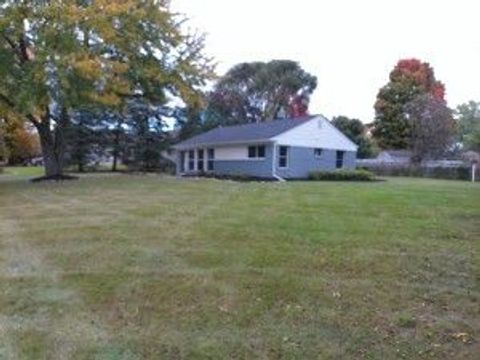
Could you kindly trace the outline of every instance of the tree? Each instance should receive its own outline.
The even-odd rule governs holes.
[[[71,117],[71,123],[66,131],[66,155],[68,163],[77,166],[78,172],[84,172],[87,166],[93,162],[103,157],[106,157],[109,146],[109,137],[110,131],[107,127],[109,124],[103,121],[104,113],[87,110],[76,110]]]
[[[416,59],[405,59],[399,61],[390,74],[390,82],[380,89],[375,105],[376,118],[374,124],[373,136],[378,142],[381,148],[402,149],[408,148],[410,141],[412,127],[406,116],[405,109],[405,105],[411,102],[418,96],[425,94],[429,94],[434,98],[440,101],[444,101],[445,91],[444,85],[440,82],[436,80],[433,69],[429,64]]]
[[[2,137],[3,147],[3,156],[9,165],[15,165],[22,164],[35,157],[39,156],[40,152],[40,149],[38,137],[31,125],[16,121],[9,121],[3,123],[3,133]]]
[[[288,116],[291,118],[303,117],[308,115],[309,104],[310,102],[310,98],[308,94],[301,93],[291,97],[288,107]]]
[[[130,100],[128,108],[128,114],[126,118],[127,132],[127,149],[124,161],[132,170],[149,171],[158,169],[161,158],[161,152],[166,148],[166,135],[164,131],[165,124],[162,118],[171,110],[167,108],[154,107],[147,103],[141,96]]]
[[[0,173],[1,171],[1,165],[5,162],[6,162],[8,156],[6,147],[5,138],[5,128],[6,124],[4,120],[0,118]]]
[[[352,141],[358,145],[358,149],[357,156],[360,158],[368,158],[373,156],[373,148],[374,146],[371,140],[366,137],[366,129],[364,124],[360,120],[356,119],[352,119],[345,116],[338,116],[332,119],[332,124],[336,127]]]
[[[255,122],[269,121],[279,117],[282,113],[286,115],[289,110],[292,115],[307,113],[305,108],[300,108],[298,103],[300,95],[303,103],[313,93],[317,85],[316,77],[303,70],[297,62],[286,60],[275,60],[267,63],[262,62],[242,63],[235,66],[226,73],[217,83],[208,97],[208,103],[205,113],[205,120],[206,126],[211,128],[220,125],[228,125]]]
[[[47,177],[62,176],[66,146],[65,133],[71,121],[72,112],[79,108],[99,105],[120,110],[130,96],[140,93],[150,102],[163,105],[172,95],[181,97],[185,103],[196,102],[198,90],[212,74],[211,62],[203,56],[203,38],[185,34],[182,30],[183,19],[169,11],[169,0],[79,1],[48,1],[34,0],[18,2],[4,2],[0,9],[0,117],[14,116],[35,125],[40,138]]]
[[[412,151],[412,159],[416,164],[429,159],[436,159],[442,156],[454,142],[455,130],[455,124],[452,110],[448,108],[444,101],[430,94],[425,94],[417,97],[406,106],[406,116],[409,122],[411,129],[411,137],[409,145]]]
[[[461,144],[464,150],[480,151],[480,102],[471,101],[467,103],[459,105],[456,110],[455,113],[458,131],[458,140]]]

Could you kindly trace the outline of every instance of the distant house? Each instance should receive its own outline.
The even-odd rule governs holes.
[[[380,152],[376,159],[379,162],[386,163],[390,163],[396,165],[403,165],[410,164],[412,156],[412,152],[407,150],[385,150],[381,152]]]
[[[217,128],[186,140],[175,145],[177,175],[195,175],[205,173],[215,175],[224,175],[229,176],[240,175],[258,178],[283,179],[297,179],[306,178],[311,171],[319,170],[352,169],[356,167],[357,146],[322,116],[311,116],[302,118],[275,120],[275,121]]]
[[[407,167],[413,165],[412,158],[413,155],[411,151],[407,150],[383,150],[376,158],[368,159],[361,159],[357,160],[357,165],[362,167],[371,168],[381,167],[386,168],[398,168]],[[421,166],[425,168],[455,168],[463,166],[465,164],[461,160],[451,159],[438,159],[434,160],[426,160],[421,163]]]

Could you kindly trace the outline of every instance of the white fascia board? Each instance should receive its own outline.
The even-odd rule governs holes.
[[[273,139],[257,139],[259,140],[240,141],[218,142],[207,143],[203,143],[195,145],[176,145],[172,146],[173,149],[180,150],[186,150],[200,148],[213,147],[222,146],[237,145],[241,145],[262,144],[271,143]]]
[[[326,119],[322,116],[317,116],[306,122],[272,138],[272,140],[277,142],[280,145],[301,147],[330,149],[348,151],[357,151],[358,146],[355,144],[339,130]]]

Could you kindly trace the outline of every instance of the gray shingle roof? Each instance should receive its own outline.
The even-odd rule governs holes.
[[[232,143],[249,142],[259,140],[266,140],[278,135],[295,127],[307,122],[316,116],[300,117],[302,118],[276,120],[268,122],[247,124],[216,128],[188,139],[175,145],[174,148],[182,148],[191,147],[221,143]]]

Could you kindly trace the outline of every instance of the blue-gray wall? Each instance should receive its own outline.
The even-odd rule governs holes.
[[[288,164],[287,168],[279,168],[278,159],[279,146],[277,146],[276,167],[276,174],[287,179],[299,179],[308,177],[309,172],[314,171],[331,171],[336,170],[336,150],[323,149],[320,157],[315,156],[313,148],[297,147],[288,147]],[[346,151],[344,154],[344,169],[354,169],[356,166],[356,152],[350,152]]]
[[[321,156],[317,158],[314,153],[314,149],[302,147],[288,147],[288,164],[287,168],[279,168],[279,146],[277,145],[276,149],[275,164],[276,174],[286,179],[298,179],[307,178],[310,171],[331,171],[336,169],[336,150],[323,149]],[[266,154],[264,159],[245,160],[214,160],[214,173],[218,175],[242,175],[263,178],[272,178],[273,145],[265,144],[265,150]],[[346,151],[344,154],[344,164],[343,168],[352,169],[356,168],[356,152],[350,152]],[[179,173],[180,165],[180,151],[177,154],[177,173]]]
[[[214,173],[221,175],[243,175],[262,178],[273,178],[272,170],[273,170],[272,164],[273,146],[270,144],[265,144],[265,159],[239,160],[215,160],[214,165]]]

